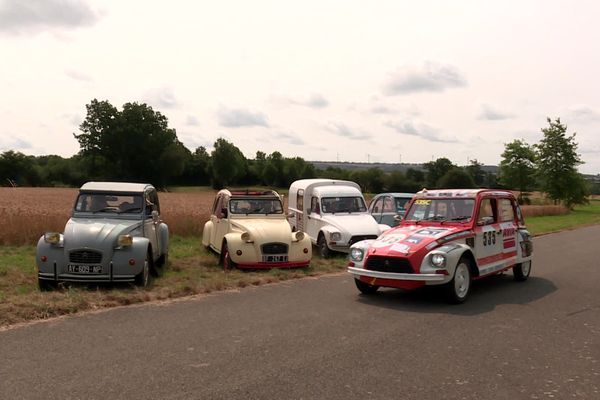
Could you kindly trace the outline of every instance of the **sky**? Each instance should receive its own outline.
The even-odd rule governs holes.
[[[152,0],[0,0],[0,151],[13,150],[33,155],[57,154],[68,158],[79,151],[76,135],[91,99],[106,100],[120,109],[127,102],[146,103],[166,116],[178,137],[191,151],[202,145],[210,152],[219,136],[235,144],[250,159],[259,151],[315,161],[422,163],[444,157],[461,166],[475,159],[487,165],[498,165],[505,144],[519,138],[533,146],[543,137],[541,129],[548,126],[547,118],[560,119],[575,136],[583,163],[579,168],[582,173],[600,174],[600,50],[600,1],[434,1],[222,0],[218,1]]]

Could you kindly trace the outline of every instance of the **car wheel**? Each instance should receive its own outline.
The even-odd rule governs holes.
[[[156,268],[154,268],[154,272],[157,277],[162,275],[167,267],[168,267],[168,253],[166,253],[161,256],[156,264]]]
[[[223,245],[221,253],[222,255],[222,261],[223,269],[226,270],[230,270],[234,269],[236,265],[231,258],[231,257],[226,241]]]
[[[152,276],[151,272],[152,268],[152,258],[149,250],[145,258],[143,268],[141,272],[135,277],[135,283],[137,287],[147,288],[151,286],[152,282]]]
[[[51,281],[38,278],[38,286],[40,291],[51,291],[55,290],[57,286],[55,281]]]
[[[469,293],[471,285],[471,280],[470,261],[465,258],[461,258],[456,267],[452,280],[445,285],[446,292],[449,302],[456,304],[463,303],[466,299]]]
[[[379,286],[373,285],[371,285],[360,280],[355,278],[354,280],[356,286],[362,294],[369,295],[373,294],[377,292],[379,288]]]
[[[526,281],[528,278],[530,274],[531,270],[531,261],[527,261],[516,265],[513,268],[513,275],[515,280],[518,281]]]
[[[327,242],[324,235],[320,233],[319,238],[317,244],[319,249],[319,253],[322,258],[327,258],[331,256],[331,250],[327,247]]]

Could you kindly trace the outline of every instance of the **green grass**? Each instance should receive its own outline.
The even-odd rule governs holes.
[[[315,254],[309,268],[285,270],[279,269],[245,272],[237,270],[225,272],[218,264],[217,256],[203,248],[199,237],[176,237],[171,237],[170,250],[170,265],[161,277],[155,280],[153,287],[147,290],[138,289],[130,285],[100,286],[85,286],[77,285],[67,286],[52,292],[40,292],[37,287],[34,246],[0,246],[0,327],[35,319],[41,319],[83,311],[155,300],[161,300],[211,292],[259,285],[310,276],[315,276],[345,271],[346,257],[342,255],[329,259],[322,259]],[[589,205],[579,206],[568,215],[531,217],[526,220],[528,228],[535,235],[573,228],[580,226],[600,223],[600,201],[592,201]]]
[[[600,200],[592,200],[588,205],[576,206],[574,210],[570,213],[565,215],[530,217],[526,219],[526,224],[530,232],[534,235],[539,235],[578,227],[587,225],[600,224]]]

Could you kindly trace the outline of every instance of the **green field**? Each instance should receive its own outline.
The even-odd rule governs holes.
[[[33,319],[41,319],[83,311],[156,300],[163,300],[198,294],[277,282],[285,280],[345,271],[346,259],[342,254],[338,257],[325,260],[314,254],[310,269],[275,270],[252,272],[232,271],[224,272],[218,264],[217,256],[202,248],[199,237],[171,237],[170,265],[162,277],[156,279],[151,289],[143,290],[128,285],[112,286],[88,286],[71,285],[52,292],[40,292],[37,287],[34,246],[0,246],[0,327]],[[588,205],[576,207],[574,211],[567,215],[534,217],[527,218],[527,226],[534,235],[538,235],[588,225],[600,223],[600,201],[593,201]]]

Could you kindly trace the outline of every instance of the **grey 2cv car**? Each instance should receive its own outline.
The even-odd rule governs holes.
[[[46,232],[38,241],[36,259],[38,270],[38,282],[41,290],[52,289],[58,281],[85,282],[134,282],[139,286],[145,287],[149,285],[152,275],[156,275],[160,268],[166,266],[168,258],[168,226],[160,220],[160,206],[156,189],[149,184],[114,182],[88,182],[81,187],[72,212],[72,216],[66,224],[64,233]]]

